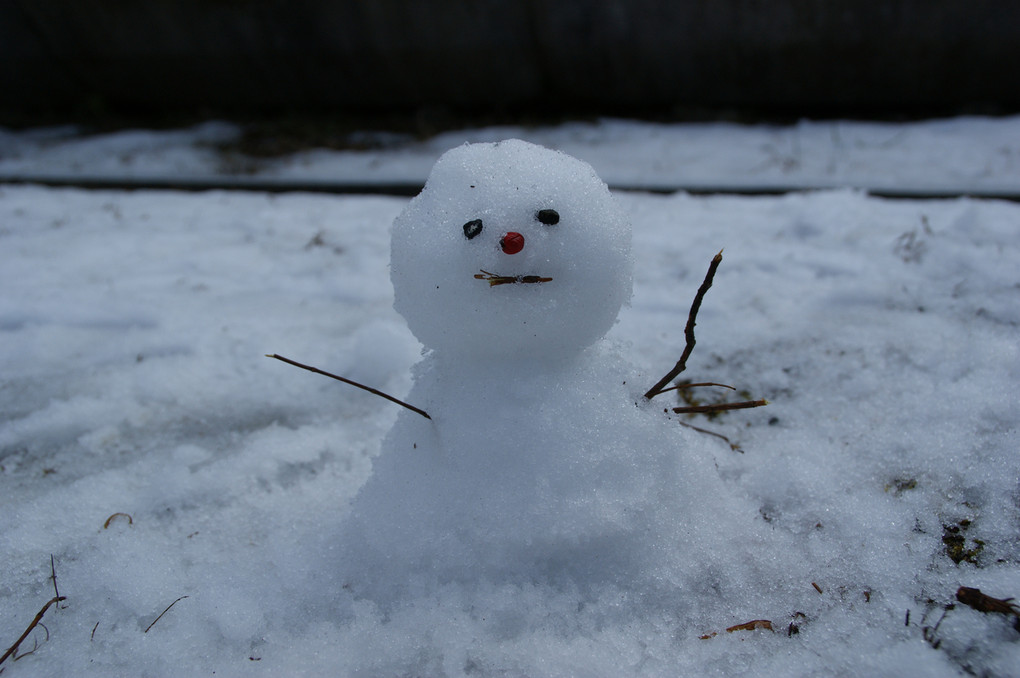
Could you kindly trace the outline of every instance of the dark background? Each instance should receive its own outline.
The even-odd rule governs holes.
[[[776,119],[802,117],[912,118],[965,113],[997,114],[1020,111],[1020,2],[1001,0],[907,0],[896,2],[837,0],[599,0],[582,1],[418,0],[97,0],[85,3],[48,0],[0,0],[0,123],[17,126],[65,121],[89,122],[130,119],[156,125],[215,116],[234,118],[320,116],[380,127],[441,127],[464,121],[549,121],[562,118],[613,115],[658,119]]]

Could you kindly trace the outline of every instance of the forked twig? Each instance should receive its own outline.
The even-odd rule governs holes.
[[[18,650],[20,645],[29,635],[36,626],[39,625],[44,615],[51,605],[56,604],[66,599],[66,597],[56,596],[49,600],[38,613],[23,633],[18,639],[0,658],[0,665]]]
[[[344,377],[333,374],[311,366],[300,363],[277,354],[266,354],[266,357],[270,357],[300,368],[329,377],[364,390],[400,405],[428,419],[431,419],[430,415],[426,412],[394,397],[378,390],[364,385]]]
[[[722,250],[713,257],[703,283],[699,288],[692,303],[684,333],[686,342],[685,348],[680,359],[669,373],[665,375],[662,379],[644,394],[645,398],[650,399],[662,393],[670,382],[686,369],[686,363],[692,352],[696,343],[694,332],[696,317],[704,297],[711,285],[716,271],[722,260]]]

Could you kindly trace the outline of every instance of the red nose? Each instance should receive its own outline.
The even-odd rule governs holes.
[[[507,232],[500,240],[500,245],[503,252],[509,255],[515,254],[521,251],[524,246],[524,237],[520,233],[514,232]]]

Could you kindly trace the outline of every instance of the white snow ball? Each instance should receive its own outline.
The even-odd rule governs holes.
[[[395,309],[405,317],[412,332],[428,348],[441,353],[461,356],[548,357],[572,353],[599,340],[612,325],[631,292],[630,224],[606,187],[588,164],[556,151],[515,139],[495,143],[467,144],[446,152],[436,163],[423,190],[394,222],[391,249],[391,274],[395,292]]]

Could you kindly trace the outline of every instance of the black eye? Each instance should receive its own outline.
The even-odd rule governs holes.
[[[560,219],[558,212],[552,209],[543,209],[538,211],[536,217],[542,223],[548,225],[554,225],[558,223]]]
[[[465,235],[468,239],[472,239],[481,233],[483,226],[481,219],[475,219],[464,224],[463,229]]]

